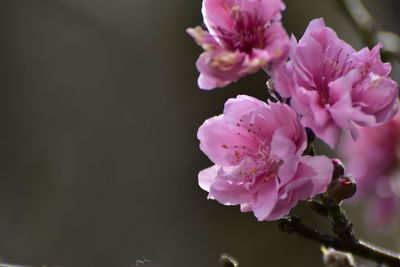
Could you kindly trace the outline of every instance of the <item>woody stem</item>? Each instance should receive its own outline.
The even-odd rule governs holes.
[[[293,216],[289,216],[279,220],[279,227],[283,232],[290,233],[295,233],[304,238],[310,240],[317,242],[324,246],[333,248],[340,251],[347,252],[365,259],[390,266],[400,266],[400,255],[388,251],[374,246],[356,238],[357,237],[349,238],[345,238],[338,236],[334,237],[320,232],[304,225],[299,218]]]

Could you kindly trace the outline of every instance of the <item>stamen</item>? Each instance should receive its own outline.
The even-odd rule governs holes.
[[[251,13],[242,11],[238,8],[231,8],[231,17],[233,21],[234,25],[233,26],[234,32],[231,32],[221,27],[218,27],[215,29],[217,33],[217,37],[223,44],[228,50],[233,51],[239,50],[239,51],[250,54],[253,48],[257,48],[262,49],[267,45],[265,33],[268,22],[265,22],[262,18],[258,13]]]
[[[316,87],[310,85],[310,89],[318,91],[321,101],[321,105],[326,106],[324,105],[329,105],[329,88],[328,84],[331,82],[344,75],[352,68],[352,62],[350,59],[349,61],[350,55],[346,53],[344,60],[340,59],[344,57],[343,53],[343,49],[341,47],[332,58],[328,58],[324,61],[319,78],[314,81],[316,86]]]
[[[278,178],[278,170],[282,162],[278,162],[270,158],[270,149],[269,142],[263,137],[259,136],[257,132],[261,131],[261,128],[256,128],[254,123],[245,122],[242,118],[240,122],[235,124],[237,127],[244,128],[245,132],[250,133],[249,135],[245,134],[241,138],[248,139],[250,143],[258,142],[258,147],[253,147],[245,145],[240,144],[234,145],[235,144],[229,145],[223,144],[222,147],[227,150],[231,151],[235,162],[239,164],[246,156],[252,158],[256,166],[247,172],[242,172],[238,173],[247,179],[252,179],[256,178],[268,180]],[[241,134],[238,131],[237,135]]]

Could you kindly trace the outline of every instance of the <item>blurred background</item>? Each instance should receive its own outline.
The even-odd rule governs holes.
[[[319,245],[279,232],[276,223],[258,223],[251,214],[241,214],[238,207],[227,207],[206,199],[206,193],[197,186],[197,172],[212,164],[199,150],[196,135],[197,128],[208,117],[221,113],[225,99],[244,93],[264,99],[266,75],[262,73],[248,77],[226,88],[208,92],[197,89],[195,61],[201,50],[185,32],[186,28],[201,24],[201,0],[0,0],[0,261],[30,265],[67,266],[217,267],[220,253],[233,254],[244,267],[279,266],[322,266]],[[339,36],[359,49],[365,45],[336,0],[288,0],[283,22],[289,31],[300,38],[310,19],[323,16],[327,24],[338,32]],[[365,2],[382,28],[400,33],[400,2],[396,0],[370,0]],[[383,236],[365,230],[356,211],[350,215],[361,235],[384,246],[399,249],[393,236]],[[317,224],[322,223],[321,219],[309,214],[307,222]],[[295,212],[308,213],[300,208]]]

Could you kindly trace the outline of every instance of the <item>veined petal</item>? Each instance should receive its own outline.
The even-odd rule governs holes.
[[[288,159],[290,157],[294,156],[296,153],[296,146],[294,142],[286,136],[284,128],[280,128],[275,131],[275,132],[272,138],[271,147],[271,157],[275,157],[280,160]]]
[[[278,185],[277,180],[273,179],[268,181],[262,185],[255,200],[252,205],[252,209],[256,218],[260,221],[268,220],[268,217],[273,209],[277,200],[278,195],[277,188],[278,190]]]
[[[233,24],[231,17],[232,1],[220,0],[203,0],[202,8],[202,12],[204,21],[204,23],[211,33],[215,35],[215,27],[221,27],[227,30],[232,30]]]
[[[311,175],[305,171],[304,174],[301,166],[299,169],[298,176],[306,177],[312,181],[313,186],[313,190],[311,195],[314,195],[325,192],[327,188],[327,185],[331,182],[333,169],[333,165],[331,160],[325,156],[303,156],[301,159],[302,164],[312,169],[314,173]]]
[[[220,168],[220,166],[215,165],[211,167],[210,167],[199,172],[198,178],[199,182],[199,186],[204,190],[208,192],[210,191],[210,188],[213,183],[214,183],[217,176],[218,171]]]

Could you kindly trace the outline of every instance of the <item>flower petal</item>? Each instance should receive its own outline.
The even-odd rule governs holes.
[[[260,221],[268,220],[268,217],[273,209],[277,200],[277,191],[278,187],[277,180],[273,179],[271,179],[261,186],[261,187],[257,196],[257,198],[254,202],[252,206],[252,209],[256,218]]]

